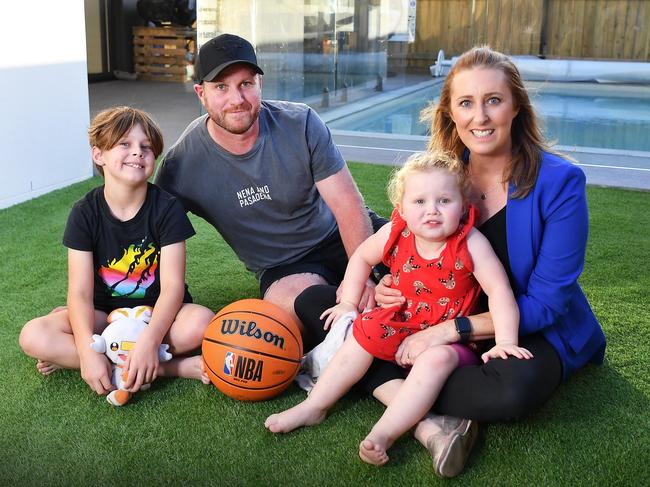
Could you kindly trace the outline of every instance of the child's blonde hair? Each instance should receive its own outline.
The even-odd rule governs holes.
[[[90,147],[97,147],[102,151],[111,149],[116,146],[123,137],[136,125],[140,125],[143,131],[149,140],[155,159],[161,154],[164,146],[162,133],[159,127],[147,113],[141,110],[135,108],[123,106],[108,108],[97,114],[91,123],[88,131]],[[103,176],[103,167],[95,165],[100,174]]]
[[[388,197],[395,208],[401,204],[404,193],[405,180],[407,176],[419,172],[428,172],[434,169],[442,169],[447,171],[456,176],[458,186],[464,201],[467,197],[467,180],[466,171],[464,165],[456,156],[449,152],[431,150],[412,154],[402,167],[392,173],[387,186],[387,191]]]

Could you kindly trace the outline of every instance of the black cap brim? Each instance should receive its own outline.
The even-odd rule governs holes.
[[[242,60],[233,60],[221,64],[212,70],[208,73],[200,80],[201,82],[206,81],[210,82],[215,80],[220,73],[226,68],[234,64],[245,64],[252,68],[256,72],[261,75],[265,75],[263,71],[260,67],[255,64],[248,61]]]

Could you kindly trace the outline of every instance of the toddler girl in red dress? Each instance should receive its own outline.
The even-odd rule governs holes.
[[[529,351],[518,346],[518,308],[504,270],[486,238],[473,227],[476,216],[475,208],[467,204],[465,193],[465,172],[461,162],[453,156],[444,153],[427,152],[413,155],[393,176],[388,187],[389,197],[395,208],[390,222],[360,245],[350,259],[342,286],[340,303],[322,313],[326,327],[347,313],[356,311],[371,267],[382,261],[390,268],[394,283],[406,298],[405,305],[374,309],[361,315],[354,321],[352,333],[323,372],[306,400],[294,407],[268,418],[264,424],[272,433],[288,432],[298,427],[321,423],[328,411],[367,371],[374,357],[386,360],[396,360],[396,354],[403,339],[420,330],[471,313],[482,288],[488,298],[489,308],[494,321],[496,345],[480,357],[485,361],[497,357],[506,358],[510,355],[522,359],[533,357]],[[382,465],[388,461],[387,450],[397,438],[410,429],[428,412],[449,375],[457,367],[479,362],[471,348],[459,343],[431,344],[415,357],[398,357],[398,364],[412,367],[395,398],[360,445],[359,454],[368,463]]]

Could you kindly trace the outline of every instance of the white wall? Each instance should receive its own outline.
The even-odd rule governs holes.
[[[87,139],[87,130],[89,121],[84,10],[84,0],[69,0],[62,2],[47,0],[27,0],[20,2],[2,2],[2,28],[0,32],[0,209],[88,178],[92,176],[92,165]]]

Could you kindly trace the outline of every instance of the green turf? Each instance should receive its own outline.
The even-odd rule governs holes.
[[[391,464],[379,469],[365,465],[357,458],[357,444],[382,412],[382,407],[371,399],[353,395],[340,402],[323,425],[276,437],[262,428],[266,415],[297,403],[305,395],[294,386],[277,399],[261,403],[238,403],[213,389],[188,380],[158,380],[150,391],[138,395],[126,408],[115,408],[89,390],[76,371],[60,371],[45,379],[35,372],[34,361],[22,354],[16,342],[23,323],[64,302],[66,289],[66,252],[60,242],[69,207],[100,181],[95,178],[0,212],[0,294],[2,301],[0,308],[0,484],[5,485],[313,485],[434,485],[446,483],[433,476],[428,454],[408,435],[391,449]],[[582,283],[609,339],[604,366],[590,366],[573,376],[540,411],[517,423],[484,425],[465,472],[449,483],[475,485],[647,485],[650,481],[650,326],[649,193],[589,187],[591,233]],[[256,297],[256,283],[212,229],[200,219],[191,218],[199,234],[188,242],[188,282],[195,300],[215,309],[243,297]],[[390,212],[384,189],[389,167],[351,164],[352,171],[368,203],[384,216]]]

